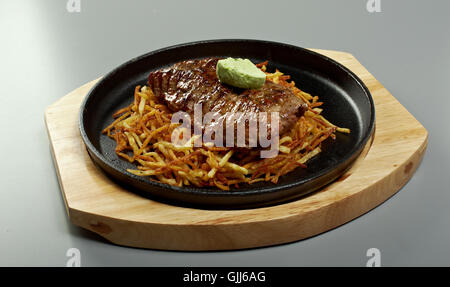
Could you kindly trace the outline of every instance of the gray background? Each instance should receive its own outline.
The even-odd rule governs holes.
[[[450,195],[448,185],[449,165],[449,123],[450,59],[449,15],[450,1],[381,0],[382,13],[367,13],[365,0],[323,1],[139,1],[81,0],[81,13],[67,13],[65,1],[36,1],[0,0],[0,153],[0,266],[64,266],[67,260],[66,251],[73,246],[80,249],[82,266],[228,266],[365,266],[367,249],[375,247],[381,250],[381,264],[385,266],[450,265]],[[170,252],[120,247],[108,243],[96,235],[71,225],[66,216],[51,155],[43,118],[45,108],[75,88],[106,73],[126,60],[155,49],[178,43],[215,38],[249,38],[273,40],[305,47],[340,50],[352,53],[430,132],[429,146],[421,165],[407,185],[388,201],[361,217],[336,229],[303,241],[272,247],[230,252]]]

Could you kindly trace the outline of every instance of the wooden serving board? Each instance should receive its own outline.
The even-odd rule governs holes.
[[[383,202],[400,189],[414,173],[422,158],[427,144],[427,131],[359,62],[350,54],[336,51],[314,50],[345,65],[362,79],[372,93],[376,107],[376,130],[375,134],[351,169],[339,179],[321,190],[299,200],[271,207],[240,210],[203,210],[169,205],[142,197],[115,184],[95,166],[88,155],[79,133],[78,125],[79,107],[84,97],[98,79],[86,84],[70,93],[46,109],[45,118],[57,172],[68,215],[72,223],[99,234],[111,242],[121,245],[146,248],[178,250],[223,250],[259,247],[295,241],[315,235],[339,226],[365,213]]]

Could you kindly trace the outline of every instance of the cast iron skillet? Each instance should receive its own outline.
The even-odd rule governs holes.
[[[214,209],[231,209],[267,206],[292,200],[310,193],[331,182],[341,175],[359,155],[374,130],[375,111],[373,101],[369,91],[362,81],[348,69],[331,59],[303,48],[280,43],[257,40],[244,40],[234,39],[201,41],[173,46],[148,53],[128,61],[112,71],[100,80],[90,91],[81,106],[79,126],[82,138],[93,161],[117,183],[144,196],[174,204],[194,207]],[[250,185],[241,185],[239,189],[224,191],[214,188],[176,187],[154,181],[128,173],[126,169],[136,167],[119,157],[114,153],[115,141],[100,133],[113,120],[112,116],[115,111],[131,103],[135,85],[145,85],[149,72],[183,60],[210,57],[214,56],[250,58],[254,63],[269,60],[268,70],[272,71],[276,68],[290,76],[302,90],[318,96],[323,103],[324,116],[334,124],[351,129],[351,135],[337,133],[336,141],[329,139],[323,144],[323,152],[308,162],[306,169],[298,168],[294,171],[280,178],[278,184],[267,183],[263,182]]]

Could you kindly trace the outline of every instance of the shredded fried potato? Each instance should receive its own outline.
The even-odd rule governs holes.
[[[296,87],[294,81],[289,81],[290,77],[277,70],[273,73],[268,73],[266,67],[267,61],[256,65],[265,72],[268,80],[289,87],[294,93],[308,104],[308,109],[303,116],[298,119],[294,126],[288,133],[280,135],[279,146],[279,152],[276,157],[261,159],[259,151],[248,149],[244,151],[226,147],[214,147],[204,143],[202,147],[194,147],[195,135],[183,146],[176,146],[170,142],[172,133],[180,124],[171,124],[172,113],[166,105],[156,98],[150,88],[138,86],[135,89],[133,103],[126,107],[117,111],[114,115],[115,120],[102,131],[116,141],[115,153],[119,156],[137,165],[137,169],[130,169],[126,171],[139,176],[147,176],[151,179],[179,187],[193,185],[200,187],[209,186],[214,186],[224,190],[229,190],[231,185],[238,188],[240,184],[250,184],[262,181],[277,183],[280,177],[292,171],[298,167],[306,168],[306,162],[321,152],[321,143],[329,138],[335,139],[335,132],[350,133],[349,129],[337,127],[322,116],[320,107],[323,103],[318,101],[318,97],[310,95]]]

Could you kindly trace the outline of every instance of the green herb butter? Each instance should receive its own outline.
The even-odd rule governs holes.
[[[235,58],[227,58],[218,61],[216,68],[216,73],[218,78],[220,82],[228,84],[235,87],[247,89],[258,89],[262,87],[265,83],[266,77],[265,73],[255,66],[251,61],[247,59]]]

